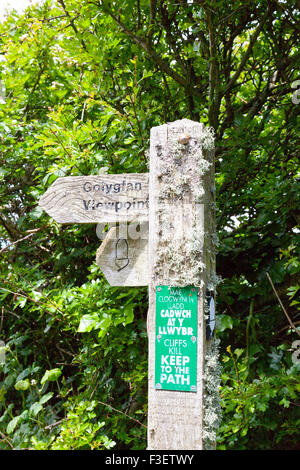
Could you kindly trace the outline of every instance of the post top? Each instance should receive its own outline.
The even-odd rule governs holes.
[[[185,118],[184,119],[178,120],[172,122],[168,122],[167,125],[171,127],[176,127],[189,126],[193,126],[197,125],[202,127],[203,125],[202,123]]]
[[[198,133],[204,131],[205,127],[206,126],[202,123],[185,118],[184,119],[178,120],[172,122],[168,122],[164,124],[157,126],[152,127],[151,132],[155,132],[159,130],[163,131],[169,129],[176,132],[177,128],[180,132],[181,130],[188,131],[193,129],[196,133]]]

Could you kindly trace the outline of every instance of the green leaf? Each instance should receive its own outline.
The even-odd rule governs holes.
[[[33,220],[36,220],[40,218],[43,213],[43,209],[38,206],[29,213],[29,217]]]
[[[21,380],[17,381],[15,385],[14,386],[15,389],[18,390],[23,391],[27,390],[30,386],[29,380],[27,379],[25,380]]]
[[[9,434],[13,433],[21,418],[21,416],[15,416],[8,424],[6,430],[7,434]]]
[[[60,369],[56,368],[55,369],[47,370],[43,376],[41,380],[41,382],[42,386],[45,382],[50,381],[55,381],[59,378],[62,373]]]
[[[233,327],[233,320],[231,316],[224,314],[219,314],[217,317],[218,327],[218,331],[221,332],[222,332],[227,329],[232,329]]]
[[[125,325],[126,325],[132,322],[134,318],[134,313],[133,306],[131,305],[129,305],[124,308],[124,312],[126,317],[125,321]]]
[[[99,319],[97,315],[95,314],[85,314],[87,315],[83,315],[80,321],[80,323],[77,331],[82,333],[85,332],[89,332],[94,329],[98,326]]]
[[[37,415],[43,408],[42,404],[39,402],[35,402],[35,403],[31,405],[30,410],[30,414],[31,412],[34,416],[38,416]]]
[[[29,376],[31,372],[31,367],[28,367],[22,371],[18,376],[16,380],[18,382],[20,380],[22,380]]]
[[[52,398],[53,394],[53,392],[50,392],[42,396],[40,400],[39,401],[40,404],[43,404],[47,402]]]
[[[291,401],[287,400],[284,396],[281,401],[280,400],[279,404],[284,406],[284,408],[289,408],[290,404],[290,402]]]

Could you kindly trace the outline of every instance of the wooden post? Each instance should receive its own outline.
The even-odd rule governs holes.
[[[205,356],[212,340],[206,341],[208,324],[207,319],[207,295],[213,292],[215,283],[215,222],[214,153],[213,134],[202,124],[185,119],[157,127],[151,129],[149,195],[149,301],[148,324],[149,347],[148,412],[148,450],[195,450],[204,448],[204,378]]]

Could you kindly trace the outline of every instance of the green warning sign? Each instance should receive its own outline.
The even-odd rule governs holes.
[[[197,288],[193,287],[178,287],[156,286],[156,330],[155,353],[155,388],[163,390],[174,390],[196,392],[197,386]]]

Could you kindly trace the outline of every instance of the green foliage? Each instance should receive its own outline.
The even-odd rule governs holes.
[[[269,353],[263,366],[258,360],[259,348],[249,359],[243,349],[236,349],[232,353],[229,345],[223,359],[222,388],[221,393],[224,418],[220,430],[218,444],[218,449],[233,449],[262,450],[271,448],[271,444],[279,449],[289,448],[297,450],[298,446],[299,428],[300,419],[294,411],[300,389],[299,382],[300,363],[292,364],[286,348],[273,348],[271,353]],[[252,369],[256,369],[254,374]]]
[[[91,401],[83,400],[76,403],[67,404],[68,412],[65,419],[65,424],[62,425],[58,436],[54,438],[54,436],[48,441],[38,441],[34,436],[32,439],[33,449],[38,450],[86,450],[88,449],[93,450],[110,449],[116,444],[104,434],[98,432],[103,428],[105,423],[97,421],[97,415],[94,410],[96,406],[96,401]]]
[[[221,341],[223,418],[217,445],[224,449],[295,449],[299,438],[297,364],[291,363],[292,343],[298,336],[288,321],[268,281],[269,274],[293,324],[299,329],[299,105],[293,100],[299,55],[296,49],[299,9],[296,2],[253,1],[159,2],[46,0],[42,5],[29,8],[20,16],[12,12],[0,25],[0,79],[6,90],[6,100],[0,103],[0,338],[6,345],[5,362],[0,364],[0,449],[106,449],[142,449],[146,446],[147,381],[147,291],[143,288],[117,288],[109,286],[94,261],[100,243],[93,225],[58,225],[37,206],[41,194],[60,176],[147,171],[150,128],[185,117],[199,121],[214,128],[216,148],[217,223],[219,242],[217,269],[224,281],[218,287],[219,336]]]
[[[2,371],[4,378],[0,386],[0,409],[1,413],[0,424],[1,430],[9,437],[0,444],[0,449],[14,447],[18,449],[29,448],[31,435],[34,435],[40,438],[48,436],[47,426],[51,421],[55,421],[60,405],[56,404],[53,398],[54,394],[48,382],[54,379],[54,375],[50,374],[48,378],[42,382],[39,378],[41,374],[41,367],[35,362],[30,361],[30,365],[26,366],[30,353],[30,349],[25,345],[29,335],[15,334],[6,345],[6,357],[5,364]],[[57,379],[59,375],[57,371],[62,372],[57,368],[56,375]],[[41,381],[43,385],[40,388],[39,384]]]

